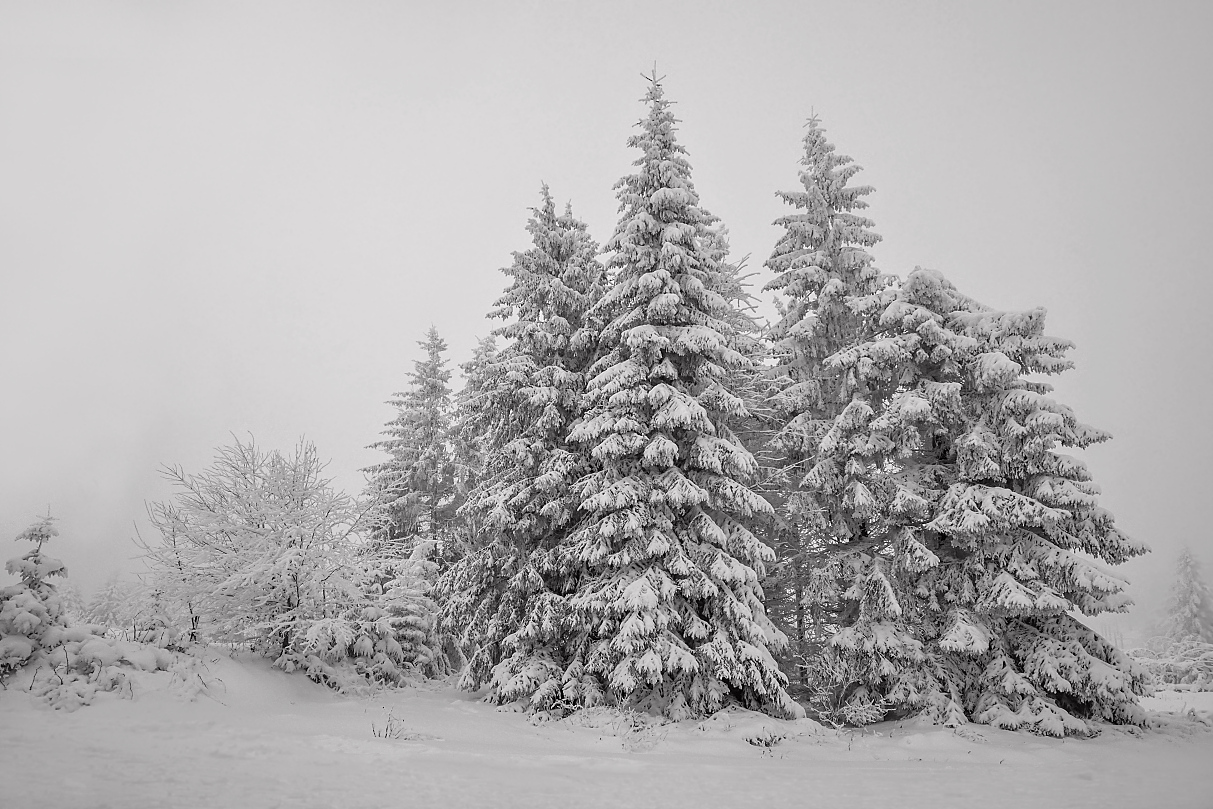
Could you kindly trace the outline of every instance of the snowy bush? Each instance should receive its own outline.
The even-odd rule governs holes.
[[[160,543],[147,546],[146,558],[153,572],[149,585],[175,608],[193,640],[203,636],[214,641],[249,644],[267,653],[287,651],[297,642],[303,643],[312,622],[344,611],[359,600],[349,536],[357,517],[350,499],[336,493],[321,476],[323,467],[312,444],[301,443],[292,456],[262,451],[253,442],[220,448],[212,468],[191,476],[179,468],[166,469],[165,475],[177,490],[174,500],[150,506],[150,518],[162,537]]]
[[[191,642],[188,615],[178,613],[173,602],[167,599],[162,589],[141,580],[132,581],[116,575],[110,577],[94,595],[85,609],[83,615],[85,622],[103,628],[107,636],[119,639],[148,643],[165,648],[183,648]]]
[[[850,664],[840,655],[819,653],[810,658],[805,667],[807,686],[807,705],[810,714],[822,722],[835,727],[860,727],[886,720],[895,704],[887,698],[876,695],[868,688],[866,674],[861,668]]]
[[[378,682],[400,683],[407,674],[436,672],[440,658],[432,630],[435,608],[425,595],[433,566],[427,557],[430,546],[404,560],[378,557],[359,536],[362,517],[351,499],[333,490],[313,445],[302,442],[290,457],[240,442],[220,449],[213,467],[195,476],[173,467],[165,472],[178,489],[175,500],[153,505],[149,511],[162,541],[145,547],[152,574],[147,584],[152,598],[143,617],[174,628],[188,639],[249,645],[272,657],[287,671],[301,670],[316,680],[338,688],[348,688],[350,672]]]

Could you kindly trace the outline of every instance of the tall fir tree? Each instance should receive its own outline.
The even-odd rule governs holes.
[[[864,341],[829,358],[825,364],[841,373],[850,400],[820,441],[807,483],[834,503],[850,540],[845,553],[833,556],[827,583],[841,582],[846,589],[830,594],[847,608],[827,653],[839,662],[842,713],[880,718],[873,705],[929,710],[939,720],[952,723],[968,720],[1055,735],[1091,733],[1089,721],[1140,722],[1144,715],[1135,700],[1146,684],[1125,655],[1072,615],[1124,611],[1130,605],[1124,582],[1094,561],[1116,564],[1147,550],[1117,530],[1112,515],[1102,508],[1085,464],[1061,451],[1107,441],[1109,435],[1079,422],[1071,410],[1048,396],[1051,386],[1027,376],[1056,374],[1073,366],[1064,356],[1073,344],[1044,334],[1044,310],[1000,313],[962,296],[940,274],[918,269],[902,284],[856,302],[854,309],[875,327]]]
[[[587,392],[588,412],[571,434],[593,457],[598,467],[576,484],[584,516],[572,538],[570,563],[581,580],[569,601],[585,630],[584,671],[601,680],[607,702],[682,718],[716,711],[731,697],[750,707],[789,717],[802,712],[784,691],[786,680],[769,651],[786,642],[765,615],[759,579],[774,556],[748,526],[771,507],[745,484],[757,473],[757,463],[728,427],[728,420],[746,415],[743,402],[727,385],[730,370],[746,366],[748,358],[737,350],[737,333],[721,291],[724,280],[715,218],[700,207],[685,150],[675,139],[676,121],[655,74],[645,99],[649,112],[628,145],[640,151],[635,172],[616,183],[621,218],[607,247],[612,285],[594,311],[604,322],[601,359],[594,364]]]
[[[774,222],[783,230],[766,265],[776,276],[765,288],[781,293],[781,317],[768,331],[774,357],[773,374],[781,388],[771,399],[778,428],[764,461],[768,467],[762,492],[776,505],[779,526],[773,535],[780,561],[769,584],[780,623],[791,636],[791,660],[803,678],[806,663],[819,649],[839,619],[840,602],[823,602],[813,576],[853,539],[834,501],[812,486],[805,477],[824,434],[848,402],[842,373],[826,363],[827,358],[858,341],[865,326],[850,304],[889,283],[878,271],[868,250],[880,241],[871,220],[862,215],[871,186],[850,184],[861,168],[828,141],[818,118],[814,116],[806,125],[799,177],[803,190],[778,192],[778,196],[795,210]]]
[[[1196,641],[1213,644],[1213,596],[1201,575],[1199,563],[1188,548],[1184,548],[1177,559],[1176,568],[1176,579],[1166,606],[1166,616],[1163,626],[1163,634],[1172,641],[1181,642]]]
[[[387,460],[366,470],[370,476],[368,494],[377,503],[376,528],[373,538],[381,554],[392,558],[409,559],[418,543],[431,542],[440,554],[448,541],[458,504],[453,453],[450,439],[452,406],[446,343],[432,326],[419,344],[424,358],[415,362],[408,389],[393,396],[390,403],[398,412],[382,431],[385,438],[371,446],[388,454]]]
[[[462,680],[466,688],[491,685],[490,698],[500,702],[523,700],[536,711],[593,701],[594,685],[586,685],[569,646],[579,623],[566,598],[576,582],[560,549],[577,514],[578,500],[572,484],[587,471],[587,458],[569,443],[569,429],[582,413],[587,368],[594,358],[596,335],[586,315],[603,290],[604,270],[596,257],[598,246],[568,206],[560,215],[545,184],[527,227],[533,247],[514,255],[514,263],[503,271],[513,279],[491,315],[513,321],[495,332],[508,342],[491,367],[484,369],[468,402],[467,421],[481,437],[487,454],[483,478],[463,510],[465,518],[483,523],[492,539],[470,554],[443,579],[444,620],[452,630],[459,629],[470,658]]]

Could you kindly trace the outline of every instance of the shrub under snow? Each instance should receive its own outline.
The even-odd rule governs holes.
[[[427,595],[434,564],[428,559],[433,543],[419,545],[412,557],[390,558],[360,539],[362,516],[351,499],[332,488],[313,444],[301,443],[292,455],[261,451],[254,443],[239,443],[219,449],[214,466],[195,475],[173,467],[165,473],[178,490],[172,501],[153,505],[149,512],[162,540],[148,549],[152,586],[160,596],[164,618],[193,640],[248,645],[275,659],[275,665],[289,671],[301,670],[314,680],[342,690],[370,682],[396,684],[411,676],[435,674],[442,660],[433,626],[434,608]]]

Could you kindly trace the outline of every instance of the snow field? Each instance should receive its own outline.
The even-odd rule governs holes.
[[[166,672],[132,672],[133,701],[106,694],[76,712],[54,711],[23,690],[18,676],[0,696],[0,806],[27,809],[70,807],[349,807],[443,806],[454,807],[811,807],[868,806],[929,807],[1205,807],[1213,806],[1213,736],[1204,725],[1169,714],[1160,716],[1164,729],[1142,733],[1113,727],[1094,740],[1058,740],[970,725],[956,731],[914,721],[884,723],[860,732],[835,732],[808,720],[784,722],[746,711],[725,711],[703,721],[660,725],[655,719],[599,709],[550,722],[492,706],[445,683],[382,692],[370,697],[347,697],[269,667],[268,660],[210,650],[204,660],[210,695],[185,702]],[[1213,694],[1164,694],[1145,702],[1151,711],[1213,710]]]

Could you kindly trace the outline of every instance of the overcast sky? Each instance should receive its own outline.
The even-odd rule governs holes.
[[[449,342],[454,365],[494,326],[483,317],[503,287],[511,251],[528,247],[524,224],[543,180],[605,241],[616,221],[612,184],[631,168],[625,141],[642,112],[643,73],[656,65],[676,106],[702,202],[729,226],[734,250],[758,270],[776,239],[777,189],[795,189],[803,121],[815,110],[837,146],[864,166],[881,243],[874,252],[882,270],[903,275],[918,264],[944,271],[963,291],[996,308],[1048,307],[1050,332],[1075,340],[1077,369],[1058,380],[1058,397],[1116,438],[1086,455],[1122,528],[1155,546],[1152,558],[1123,567],[1147,607],[1184,541],[1198,550],[1213,577],[1213,543],[1209,531],[1213,321],[1207,256],[1213,174],[1212,4],[1204,3],[677,3],[648,1],[592,3],[0,3],[0,538],[14,535],[49,506],[60,522],[59,553],[86,592],[112,572],[134,568],[132,536],[148,502],[169,494],[156,469],[165,462],[199,471],[233,432],[285,450],[302,434],[315,441],[340,486],[354,493],[379,453],[366,449],[393,413],[383,402],[406,383],[423,332],[432,323]]]

